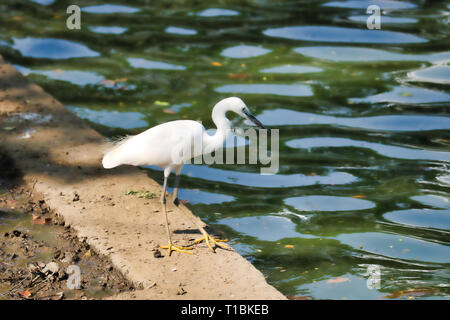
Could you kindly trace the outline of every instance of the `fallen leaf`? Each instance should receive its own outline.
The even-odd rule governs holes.
[[[340,283],[349,281],[349,278],[342,277],[338,277],[336,278],[327,280],[326,284],[327,283]]]
[[[249,74],[243,73],[235,73],[237,74],[230,73],[229,75],[228,73],[228,78],[231,79],[244,79],[250,76]]]
[[[405,97],[409,97],[413,95],[412,94],[408,92],[402,92],[401,95]]]
[[[25,298],[29,298],[31,295],[31,294],[29,290],[26,290],[22,292],[21,291],[20,295]]]
[[[175,111],[174,111],[170,109],[163,109],[163,112],[169,114],[175,114]]]
[[[114,80],[116,81],[114,82],[126,82],[127,80],[127,78],[119,78]]]
[[[355,196],[350,196],[353,198],[365,198],[365,195],[353,195]]]
[[[85,254],[86,257],[91,257],[92,254],[90,249],[88,250],[87,251]]]
[[[142,191],[126,190],[125,195],[135,195],[139,198],[143,198],[150,199],[154,198],[155,194],[148,191]]]
[[[34,223],[32,224],[43,225],[51,221],[51,218],[47,217],[45,217],[38,215],[34,215],[33,213],[32,217],[32,221]]]
[[[211,62],[211,65],[214,66],[218,67],[222,66],[222,63],[218,62]]]
[[[405,290],[397,291],[383,297],[390,299],[395,299],[400,298],[406,296],[408,296],[408,299],[410,299],[409,297],[415,297],[428,295],[435,294],[440,291],[434,289],[430,289],[419,288],[415,289],[409,289]]]
[[[168,106],[169,104],[169,103],[165,101],[161,101],[157,100],[154,102],[155,105],[160,106]]]
[[[103,80],[99,83],[106,86],[114,86],[116,82],[113,80]]]
[[[294,248],[294,245],[286,245],[283,247],[288,248]]]

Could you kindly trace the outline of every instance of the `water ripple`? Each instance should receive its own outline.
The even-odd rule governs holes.
[[[353,43],[364,43],[393,44],[421,43],[426,42],[429,40],[413,35],[399,32],[380,30],[374,31],[366,29],[358,29],[343,27],[315,26],[296,26],[290,27],[273,28],[263,31],[264,35],[272,37],[284,38],[294,40],[328,42]]]
[[[58,59],[63,59],[87,57],[94,57],[99,56],[99,53],[90,49],[86,46],[75,42],[60,39],[44,38],[43,39],[39,38],[25,37],[27,38],[13,38],[14,42],[13,48],[17,49],[22,55],[35,58]]]
[[[365,210],[373,208],[376,206],[373,202],[367,200],[348,197],[326,196],[314,195],[309,196],[303,196],[299,197],[287,198],[283,201],[288,205],[291,206],[300,211],[327,211],[331,212],[338,211],[348,211]]]
[[[159,61],[154,61],[141,58],[128,58],[127,60],[130,65],[135,68],[149,69],[160,70],[185,70],[186,68],[185,66],[170,64],[165,62]]]
[[[301,84],[232,84],[228,85],[224,85],[216,88],[215,91],[222,93],[234,93],[257,94],[266,94],[299,97],[312,96],[313,94],[312,90],[309,85]]]
[[[312,176],[301,174],[286,174],[262,175],[258,172],[251,173],[249,172],[235,171],[219,169],[206,166],[186,165],[183,169],[182,174],[192,178],[198,178],[207,180],[227,183],[236,185],[265,188],[281,188],[301,186],[320,185],[334,185],[349,184],[358,181],[358,178],[351,174],[344,172],[333,171],[325,175],[318,175]],[[155,167],[149,167],[149,168],[160,171],[162,169]]]
[[[264,124],[272,126],[295,125],[332,125],[359,128],[370,130],[395,131],[403,131],[407,132],[435,130],[450,130],[450,124],[449,117],[440,116],[414,115],[390,115],[363,117],[339,117],[316,114],[284,109],[277,109],[273,110],[267,110],[262,113],[258,117]]]
[[[421,209],[410,209],[406,210],[398,210],[385,213],[383,216],[386,220],[397,223],[405,225],[423,228],[433,228],[437,229],[450,230],[450,210],[443,210]]]
[[[308,149],[324,147],[338,148],[339,147],[354,147],[370,149],[381,155],[392,158],[415,160],[429,160],[450,162],[450,152],[433,151],[419,148],[415,149],[370,142],[346,138],[326,137],[314,137],[310,138],[296,139],[286,142],[286,145],[292,148],[303,148]]]

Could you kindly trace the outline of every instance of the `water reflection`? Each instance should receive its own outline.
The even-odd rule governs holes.
[[[199,189],[193,189],[179,188],[179,199],[186,200],[191,204],[208,204],[206,205],[215,204],[220,204],[233,201],[236,199],[232,196],[219,193],[215,193],[203,191]],[[168,192],[173,192],[173,188],[168,187]]]
[[[418,7],[415,4],[404,1],[382,0],[350,0],[346,1],[332,1],[324,3],[323,6],[330,7],[348,8],[359,9],[366,9],[370,5],[375,5],[379,6],[382,10],[391,9],[410,9]]]
[[[298,125],[334,125],[358,128],[369,130],[404,131],[409,131],[450,130],[450,122],[448,117],[442,116],[410,115],[392,115],[361,117],[340,117],[317,114],[296,111],[284,109],[277,109],[273,110],[267,110],[258,116],[262,123],[271,126]]]
[[[60,69],[52,70],[35,70],[17,65],[13,66],[20,71],[23,75],[36,74],[43,75],[51,79],[70,82],[71,83],[82,86],[90,84],[94,85],[100,83],[104,78],[103,76],[99,75],[94,72],[81,71],[75,70],[64,70]]]
[[[446,102],[450,101],[450,94],[435,90],[426,89],[417,87],[398,86],[391,91],[370,96],[363,98],[351,98],[350,101],[357,103],[376,103],[387,102],[403,104],[416,103],[431,103]]]
[[[228,48],[222,51],[221,55],[230,58],[246,58],[255,57],[267,54],[268,53],[272,51],[268,49],[266,49],[260,46],[256,46],[240,45],[241,46],[236,46]]]
[[[139,11],[141,11],[137,8],[131,7],[123,5],[104,4],[102,5],[87,6],[80,9],[84,12],[96,14],[104,14],[123,13],[135,13]]]
[[[411,197],[412,200],[417,201],[427,206],[435,207],[437,208],[450,209],[450,202],[448,198],[442,196],[429,194],[427,195],[419,195]]]
[[[250,186],[264,188],[282,188],[298,186],[321,185],[332,185],[349,184],[357,181],[359,179],[351,174],[344,172],[331,172],[326,175],[320,175],[310,176],[302,174],[288,174],[262,175],[258,172],[251,173],[249,172],[235,171],[219,169],[205,166],[193,165],[185,165],[181,174],[193,178],[198,178],[206,180],[227,183],[234,185]],[[156,167],[147,167],[154,170],[161,171],[161,169]]]
[[[401,235],[373,232],[365,233],[341,234],[336,237],[341,243],[362,251],[388,257],[404,260],[408,260],[412,262],[419,262],[419,261],[435,263],[450,263],[450,247],[445,245]]]
[[[426,42],[429,40],[413,35],[399,32],[379,30],[377,32],[367,29],[358,29],[342,27],[314,26],[296,26],[294,27],[285,27],[268,29],[263,32],[264,35],[272,37],[285,38],[293,40],[329,42],[352,43],[364,43],[397,44],[420,43]]]
[[[309,85],[299,84],[238,84],[234,85],[227,85],[221,86],[215,89],[217,92],[224,93],[228,93],[263,94],[268,94],[286,96],[303,97],[308,96],[312,96],[313,93]]]
[[[13,38],[14,42],[12,47],[20,52],[24,56],[36,58],[57,59],[64,59],[84,57],[95,57],[100,54],[79,43],[66,40],[49,38],[45,39],[27,37],[25,38]]]
[[[336,211],[343,211],[364,210],[374,208],[375,204],[372,202],[367,200],[347,197],[327,196],[311,195],[313,196],[306,196],[290,198],[285,199],[284,202],[288,205],[293,207],[297,210],[302,211],[327,211],[331,212]]]
[[[166,33],[182,35],[193,35],[197,34],[197,31],[192,29],[176,27],[167,27],[165,30]]]
[[[82,119],[86,119],[104,126],[127,129],[131,129],[145,127],[149,125],[144,119],[143,121],[144,115],[137,112],[111,112],[108,110],[93,110],[86,108],[72,106],[68,106],[69,109]]]
[[[386,220],[400,224],[417,227],[424,228],[433,228],[437,229],[450,230],[450,210],[442,210],[420,209],[410,209],[406,210],[400,210],[388,212],[383,215]]]
[[[120,34],[124,33],[127,29],[127,28],[115,26],[91,26],[89,29],[93,32],[103,34]]]
[[[420,149],[416,149],[401,147],[378,143],[374,143],[365,141],[360,141],[347,138],[323,137],[314,137],[312,138],[296,139],[286,142],[286,145],[292,148],[303,148],[308,149],[328,147],[328,148],[351,147],[364,148],[372,150],[381,155],[392,158],[415,160],[430,160],[450,162],[450,152],[443,152]]]
[[[239,12],[234,10],[225,9],[217,8],[209,8],[197,13],[197,16],[204,17],[211,17],[230,16],[234,16],[239,15]]]
[[[315,47],[303,47],[295,48],[294,51],[303,55],[314,58],[340,62],[365,62],[388,61],[437,61],[450,59],[450,52],[435,53],[426,55],[416,54],[407,54],[387,51],[383,50],[367,48],[354,47],[313,46]]]
[[[184,66],[171,64],[164,62],[158,61],[154,61],[141,58],[128,58],[127,60],[130,65],[135,68],[151,69],[160,70],[184,70],[187,68]]]
[[[254,217],[232,218],[227,218],[219,220],[218,223],[225,225],[244,235],[253,237],[263,241],[277,241],[286,238],[295,238],[302,237],[302,235],[296,231],[296,224],[292,222],[289,218],[273,216],[252,216]]]
[[[259,72],[266,73],[274,73],[283,74],[296,73],[300,74],[309,73],[320,72],[323,70],[320,68],[302,65],[281,65],[283,66],[278,66],[270,68],[263,69]]]
[[[381,24],[409,24],[416,23],[418,19],[403,17],[395,17],[382,15],[381,18]],[[358,15],[356,16],[350,16],[349,18],[350,20],[366,24],[367,23],[368,15]]]
[[[55,0],[29,0],[29,1],[43,5],[48,5],[52,4]]]
[[[450,67],[446,65],[439,65],[426,68],[422,69],[408,73],[409,81],[426,82],[444,84],[450,84]]]

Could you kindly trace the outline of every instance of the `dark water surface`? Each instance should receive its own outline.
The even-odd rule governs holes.
[[[133,134],[160,123],[182,118],[199,120],[212,129],[211,108],[219,99],[232,95],[239,95],[265,125],[280,129],[280,172],[275,176],[260,175],[259,165],[187,165],[183,171],[181,197],[189,201],[191,209],[205,221],[223,231],[232,241],[234,247],[266,275],[268,281],[286,295],[329,299],[450,298],[450,206],[448,189],[450,185],[450,149],[449,86],[450,80],[449,3],[444,1],[230,1],[210,6],[204,1],[82,1],[81,30],[67,30],[66,25],[66,7],[78,1],[51,0],[3,0],[0,5],[0,53],[23,73],[56,97],[105,136]],[[374,2],[382,9],[381,30],[368,30],[366,8]],[[367,287],[369,265],[380,269],[380,289]],[[148,175],[162,183],[162,171],[148,167]]]

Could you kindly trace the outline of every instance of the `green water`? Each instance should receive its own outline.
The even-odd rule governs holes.
[[[265,125],[280,129],[280,171],[276,176],[259,175],[259,165],[188,165],[183,169],[181,198],[186,199],[194,212],[232,240],[234,247],[266,275],[268,281],[286,295],[311,297],[317,299],[382,299],[388,297],[425,299],[450,298],[450,208],[449,197],[450,173],[447,166],[450,160],[449,84],[450,80],[449,3],[444,1],[375,1],[382,9],[381,30],[367,30],[367,1],[224,1],[210,5],[205,1],[110,1],[83,1],[37,0],[31,1],[5,0],[0,5],[0,52],[5,59],[60,100],[105,136],[133,134],[160,123],[183,118],[201,120],[208,129],[214,127],[210,117],[211,108],[219,99],[233,95],[240,96]],[[67,30],[65,22],[67,5],[82,3],[81,30]],[[369,265],[380,269],[380,289],[367,287]],[[162,172],[155,168],[144,168],[152,178],[162,183]],[[406,294],[397,293],[412,289],[427,289]],[[235,126],[243,123],[232,119]]]

